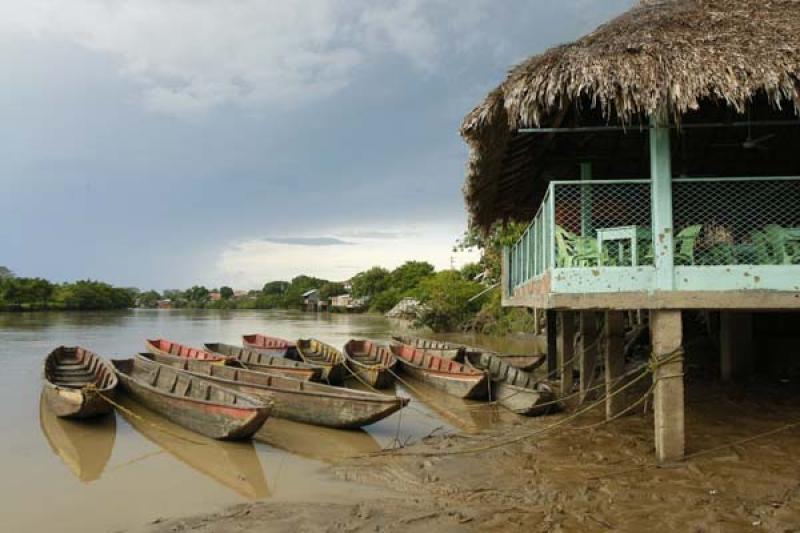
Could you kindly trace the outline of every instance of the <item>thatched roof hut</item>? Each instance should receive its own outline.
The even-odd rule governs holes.
[[[464,192],[473,225],[486,230],[497,220],[530,220],[550,178],[573,179],[578,171],[574,152],[590,159],[600,177],[641,177],[647,175],[647,136],[637,134],[637,126],[648,124],[648,117],[661,112],[674,123],[742,120],[752,114],[760,119],[793,119],[800,109],[800,0],[645,0],[633,9],[573,43],[555,47],[514,67],[504,82],[465,118],[460,132],[471,149]],[[787,159],[774,149],[769,158],[759,150],[750,150],[736,161],[736,168],[725,167],[730,158],[724,149],[745,134],[729,129],[725,131],[695,130],[695,138],[676,130],[681,137],[673,146],[677,156],[676,172],[691,172],[695,175],[717,175],[721,172],[764,174],[766,160],[771,159],[767,171],[799,173],[797,156]],[[623,123],[630,130],[580,135],[520,134],[519,128],[540,127],[559,128]],[[784,128],[774,142],[797,147],[799,138],[796,128]]]

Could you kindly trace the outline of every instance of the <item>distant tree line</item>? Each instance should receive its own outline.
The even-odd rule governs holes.
[[[90,280],[83,280],[70,283],[54,283],[42,278],[18,277],[7,267],[0,266],[0,310],[14,311],[52,309],[81,310],[123,309],[135,306],[137,289],[114,287],[106,283]]]

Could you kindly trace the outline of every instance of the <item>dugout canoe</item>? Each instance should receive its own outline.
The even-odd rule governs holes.
[[[546,355],[527,355],[517,354],[495,353],[493,351],[493,356],[498,357],[507,363],[525,372],[531,372],[542,366],[546,359]]]
[[[171,365],[189,375],[211,381],[221,386],[272,402],[272,416],[312,424],[343,429],[358,428],[381,420],[405,406],[409,400],[404,398],[298,380],[291,378],[229,367],[196,360],[178,358],[154,354],[141,354],[136,358],[144,358]]]
[[[274,355],[244,347],[221,343],[207,343],[203,346],[210,353],[232,358],[239,362],[247,369],[262,372],[272,373],[307,381],[320,381],[324,368],[299,361],[292,360],[282,356]]]
[[[423,350],[432,355],[452,360],[458,360],[466,348],[464,345],[410,336],[392,336],[393,344],[408,346],[414,348]]]
[[[122,388],[134,399],[143,405],[177,424],[209,437],[222,440],[235,440],[249,438],[261,427],[269,415],[271,407],[260,399],[223,387],[216,383],[142,357],[112,361]],[[198,360],[190,358],[179,358],[185,361]],[[212,365],[220,368],[225,365]]]
[[[513,366],[491,352],[464,352],[465,366],[487,372],[490,379],[490,386],[489,401],[495,401],[502,406],[520,415],[530,416],[547,413],[555,398],[552,391],[546,384],[539,382],[531,375]]]
[[[263,353],[285,357],[292,359],[297,359],[297,352],[295,343],[291,341],[282,338],[258,334],[247,334],[242,336],[244,346],[250,349],[259,351]]]
[[[67,418],[90,418],[108,413],[114,408],[105,398],[113,399],[114,392],[118,382],[112,366],[100,356],[82,347],[59,346],[47,355],[43,368],[43,393],[50,408],[56,416]]]
[[[332,346],[315,339],[299,339],[296,344],[297,353],[302,361],[319,366],[323,368],[322,379],[330,384],[341,384],[345,378],[349,375],[342,352]]]
[[[367,340],[350,339],[344,346],[343,351],[348,368],[360,380],[372,387],[377,389],[388,388],[394,383],[397,363],[397,359],[386,346]]]
[[[407,345],[393,344],[390,349],[397,358],[403,371],[415,378],[424,381],[432,386],[455,396],[466,399],[478,399],[486,397],[488,393],[488,378],[486,372],[468,367],[455,361],[432,354],[423,349],[415,348]]]
[[[156,354],[169,355],[184,358],[215,362],[226,364],[233,361],[233,358],[220,354],[213,353],[164,339],[147,339],[145,342],[145,347],[148,352]]]

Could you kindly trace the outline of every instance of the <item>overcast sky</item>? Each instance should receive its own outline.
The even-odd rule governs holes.
[[[393,267],[408,259],[429,260],[439,268],[468,261],[471,256],[451,253],[453,243],[467,225],[461,190],[467,151],[457,132],[463,116],[502,80],[507,69],[526,57],[581,35],[634,4],[634,0],[410,0],[406,1],[316,0],[1,0],[0,5],[0,262],[20,275],[45,277],[57,281],[90,278],[145,288],[186,287],[196,283],[254,288],[271,279],[287,279],[301,272],[339,280],[375,264]]]

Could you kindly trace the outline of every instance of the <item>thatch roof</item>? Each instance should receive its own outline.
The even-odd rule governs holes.
[[[800,108],[800,0],[644,0],[638,6],[573,43],[555,47],[514,67],[504,82],[465,118],[460,132],[471,149],[464,192],[473,225],[486,229],[499,218],[519,218],[520,212],[507,205],[516,201],[498,181],[530,178],[538,156],[536,152],[548,136],[516,134],[517,128],[565,125],[577,114],[588,114],[605,122],[635,123],[662,108],[675,118],[700,107],[701,102],[715,101],[741,113],[758,94],[774,107],[790,108],[796,114]],[[524,145],[527,157],[510,157],[516,145]]]

